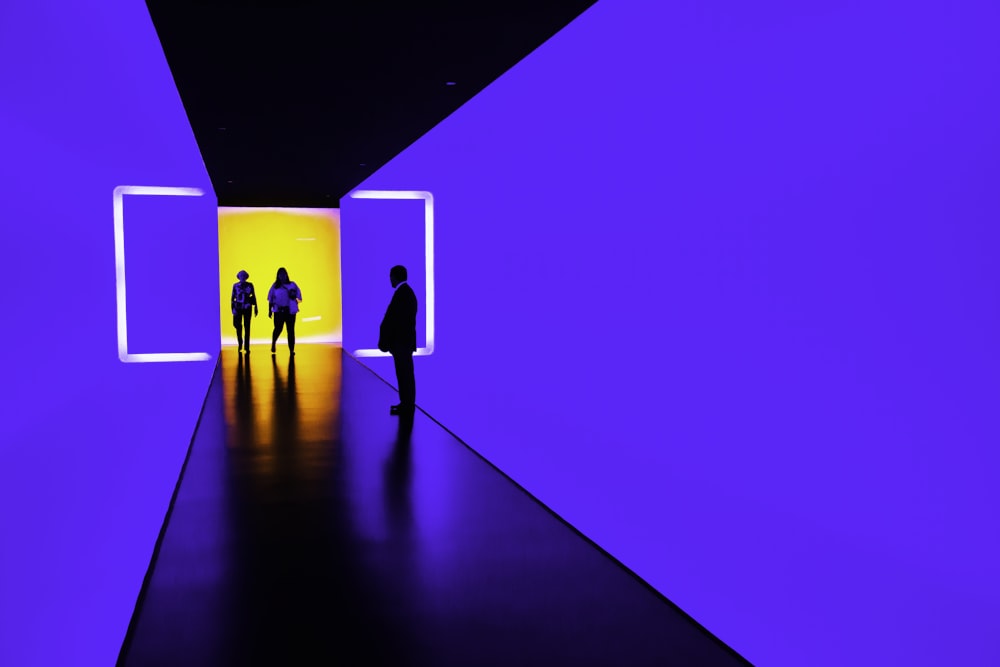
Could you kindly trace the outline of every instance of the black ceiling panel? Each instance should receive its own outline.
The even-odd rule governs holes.
[[[402,4],[373,2],[146,0],[219,201],[222,206],[336,206],[339,199],[587,9],[595,0],[548,2],[413,2]]]

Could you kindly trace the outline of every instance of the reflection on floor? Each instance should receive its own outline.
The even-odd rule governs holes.
[[[264,346],[247,357],[224,348],[155,563],[118,662],[127,665],[436,665],[742,665],[741,659],[554,516],[423,413],[409,419],[389,416],[389,405],[399,400],[395,391],[337,346],[299,346],[294,358],[283,347],[273,358]]]

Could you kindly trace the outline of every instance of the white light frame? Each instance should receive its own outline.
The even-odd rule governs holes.
[[[197,188],[146,186],[116,186],[113,191],[116,274],[117,314],[117,337],[119,358],[124,363],[179,362],[208,361],[212,358],[210,354],[203,352],[175,353],[153,353],[131,354],[127,351],[127,336],[128,332],[126,306],[126,289],[123,196],[128,195],[165,196],[203,196],[204,192]]]
[[[434,284],[434,226],[433,195],[427,191],[381,190],[356,190],[349,193],[350,198],[395,200],[406,199],[424,199],[425,261],[425,320],[426,346],[417,348],[413,356],[428,356],[433,354],[435,345],[435,331],[434,327],[435,315]],[[392,354],[376,349],[363,348],[354,350],[353,354],[358,357],[388,357]]]

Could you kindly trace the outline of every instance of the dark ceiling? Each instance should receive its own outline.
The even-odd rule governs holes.
[[[595,0],[487,2],[483,1],[386,3],[373,1],[323,2],[300,0],[146,0],[219,201],[222,206],[271,206],[336,207],[340,198],[591,6]]]

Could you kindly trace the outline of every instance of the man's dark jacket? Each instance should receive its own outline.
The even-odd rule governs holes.
[[[404,354],[413,352],[417,349],[416,340],[416,318],[418,306],[416,296],[407,283],[402,283],[397,288],[388,307],[380,327],[378,347],[382,352],[400,353]]]

